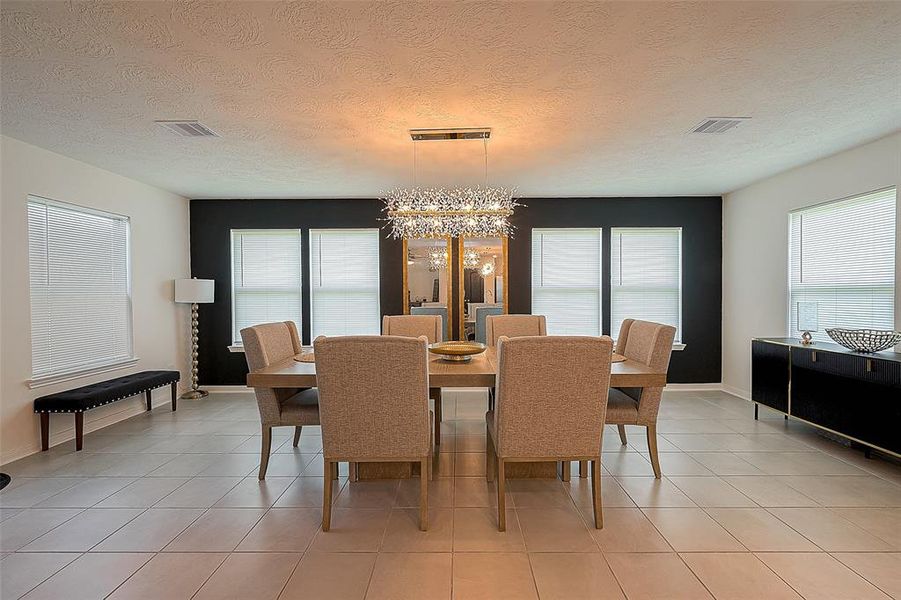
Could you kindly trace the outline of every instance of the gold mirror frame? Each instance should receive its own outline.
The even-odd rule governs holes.
[[[465,309],[464,302],[465,298],[463,257],[464,255],[464,242],[466,238],[462,237],[457,238],[457,247],[458,267],[457,271],[458,287],[457,307],[459,332],[459,338],[465,341]],[[485,236],[490,238],[495,237],[501,240],[502,252],[503,278],[503,314],[508,314],[509,310],[509,285],[508,252],[508,237],[504,236]]]
[[[452,263],[452,240],[449,236],[443,238],[420,238],[432,240],[436,246],[443,241],[445,245],[448,256],[448,264],[446,270],[447,308],[447,318],[445,324],[445,340],[452,340],[452,314],[451,307],[453,288],[453,275],[454,271]],[[410,314],[410,308],[408,262],[408,254],[409,250],[408,239],[403,238],[403,275],[402,279],[403,307],[403,314]]]

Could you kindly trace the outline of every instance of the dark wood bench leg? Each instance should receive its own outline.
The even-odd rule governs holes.
[[[49,448],[49,413],[45,412],[40,413],[41,427],[41,435],[42,451],[47,451]]]
[[[76,451],[81,451],[83,446],[84,412],[75,412],[75,424],[76,446]]]
[[[151,390],[146,390],[145,392],[146,406],[146,410],[151,412],[152,408],[152,394]]]
[[[171,385],[171,410],[176,412],[177,408],[177,382],[173,382]]]

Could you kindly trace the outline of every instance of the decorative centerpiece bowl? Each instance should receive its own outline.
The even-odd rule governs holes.
[[[837,343],[849,349],[857,352],[868,353],[878,352],[889,348],[901,342],[901,332],[886,330],[856,329],[829,328],[825,331]]]
[[[437,355],[443,360],[455,362],[466,362],[471,360],[472,356],[482,353],[486,350],[485,344],[469,341],[446,341],[430,344],[428,347],[429,352]]]

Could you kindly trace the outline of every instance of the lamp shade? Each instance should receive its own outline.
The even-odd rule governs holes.
[[[212,303],[214,300],[214,280],[208,279],[198,279],[179,279],[175,280],[175,302],[180,303]]]

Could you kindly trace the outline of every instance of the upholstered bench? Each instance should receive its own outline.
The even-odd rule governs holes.
[[[85,411],[139,394],[144,392],[146,399],[146,406],[148,411],[152,409],[151,398],[151,390],[169,385],[171,386],[171,408],[174,412],[177,407],[177,384],[181,374],[177,371],[145,371],[37,398],[34,402],[34,412],[41,414],[41,427],[42,451],[49,449],[49,413],[75,413],[76,450],[81,451],[83,443],[83,419]]]

